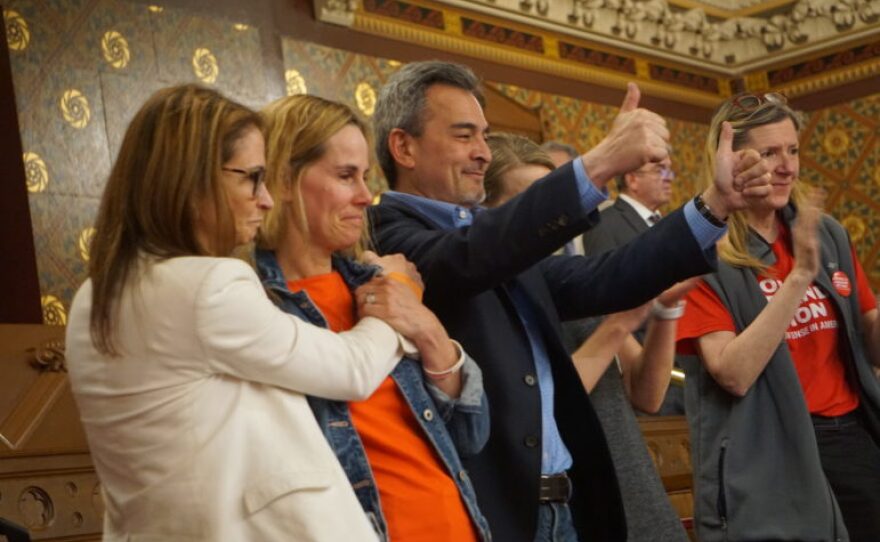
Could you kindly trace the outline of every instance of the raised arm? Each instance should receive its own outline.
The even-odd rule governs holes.
[[[615,175],[637,168],[647,161],[661,160],[667,156],[669,134],[661,117],[638,106],[638,88],[631,84],[627,95],[610,132],[593,150],[552,172],[519,195],[498,208],[478,211],[470,227],[440,231],[426,218],[387,198],[370,210],[377,245],[383,253],[401,252],[416,264],[430,290],[465,295],[478,293],[502,284],[551,254],[566,242],[595,224],[599,214],[593,214],[596,206],[604,197],[598,192]]]
[[[749,200],[758,199],[768,196],[772,188],[770,184],[771,173],[768,165],[754,149],[733,150],[732,146],[734,134],[732,126],[727,122],[723,122],[715,157],[715,167],[713,183],[700,195],[710,211],[717,219],[724,221],[732,211],[746,208]]]
[[[608,182],[615,177],[637,169],[646,163],[660,162],[668,157],[670,135],[664,119],[655,113],[639,107],[640,91],[635,83],[630,82],[622,104],[608,135],[595,146],[580,157],[585,169],[595,186],[601,190],[605,188]]]
[[[659,296],[653,304],[645,338],[644,345],[640,346],[633,340],[620,354],[624,385],[626,391],[634,407],[644,412],[654,413],[661,407],[669,385],[674,359],[677,321],[683,311],[683,298],[697,283],[699,279],[693,278],[675,285]]]
[[[820,212],[817,206],[809,204],[801,206],[797,221],[792,230],[795,265],[773,298],[750,324],[738,335],[728,331],[720,331],[707,334],[696,340],[697,351],[702,359],[707,370],[721,386],[733,395],[744,396],[763,370],[784,337],[786,330],[807,290],[818,272],[819,264],[819,250],[817,232]]]
[[[606,317],[591,334],[572,355],[572,360],[581,380],[582,384],[587,391],[591,392],[601,377],[606,371],[616,355],[623,355],[626,351],[628,356],[637,356],[641,349],[632,334],[641,324],[647,315],[650,305],[647,304],[633,309],[612,314]]]

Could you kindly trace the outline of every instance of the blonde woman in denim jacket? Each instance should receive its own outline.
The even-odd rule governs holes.
[[[375,394],[365,401],[348,403],[313,398],[309,400],[328,441],[342,464],[368,517],[383,539],[414,541],[473,541],[490,539],[487,524],[477,506],[474,490],[458,456],[478,453],[488,438],[489,419],[480,370],[448,335],[433,313],[423,307],[418,324],[425,332],[412,337],[422,361],[404,357]],[[312,323],[341,332],[353,323],[354,307],[374,303],[373,292],[383,288],[392,291],[394,303],[419,304],[422,286],[416,269],[399,255],[381,258],[358,249],[365,230],[365,210],[372,198],[365,181],[371,164],[366,124],[345,105],[310,96],[293,96],[271,103],[262,113],[267,126],[268,186],[279,203],[267,216],[256,253],[257,268],[265,286],[282,309]]]

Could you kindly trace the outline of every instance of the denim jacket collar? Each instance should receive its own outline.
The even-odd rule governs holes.
[[[278,262],[274,251],[263,249],[255,249],[256,266],[264,286],[274,291],[287,292],[287,282]],[[334,254],[332,257],[331,266],[333,270],[339,272],[347,286],[352,290],[367,282],[379,272],[379,266],[363,264],[354,261]]]

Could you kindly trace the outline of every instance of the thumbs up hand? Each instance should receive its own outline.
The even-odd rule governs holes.
[[[723,122],[715,158],[714,184],[704,193],[703,197],[716,217],[724,220],[730,212],[745,208],[750,199],[767,197],[770,193],[772,188],[770,184],[771,177],[770,166],[755,149],[746,149],[735,152],[732,147],[734,132],[729,122]]]
[[[599,144],[581,157],[585,168],[597,188],[603,189],[609,180],[617,176],[637,169],[646,163],[663,161],[669,154],[669,133],[664,119],[655,113],[639,107],[640,91],[635,83],[630,82],[619,113],[613,122],[610,132]]]

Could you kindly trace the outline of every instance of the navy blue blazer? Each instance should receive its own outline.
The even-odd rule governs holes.
[[[555,414],[560,433],[575,462],[569,473],[574,485],[571,508],[581,540],[626,541],[625,518],[613,465],[599,421],[561,340],[561,321],[637,307],[679,280],[711,271],[715,263],[714,251],[702,252],[679,209],[630,245],[597,257],[550,256],[560,246],[596,223],[599,213],[582,210],[572,165],[561,167],[501,207],[476,213],[472,226],[444,230],[407,205],[386,197],[369,211],[377,249],[383,253],[402,253],[417,265],[426,285],[424,301],[482,368],[492,419],[490,441],[480,454],[464,461],[476,490],[480,507],[489,520],[494,539],[507,542],[532,542],[536,531],[541,460],[541,407],[535,367],[527,337],[510,295],[511,285],[518,283],[533,303],[551,363],[555,385]]]

